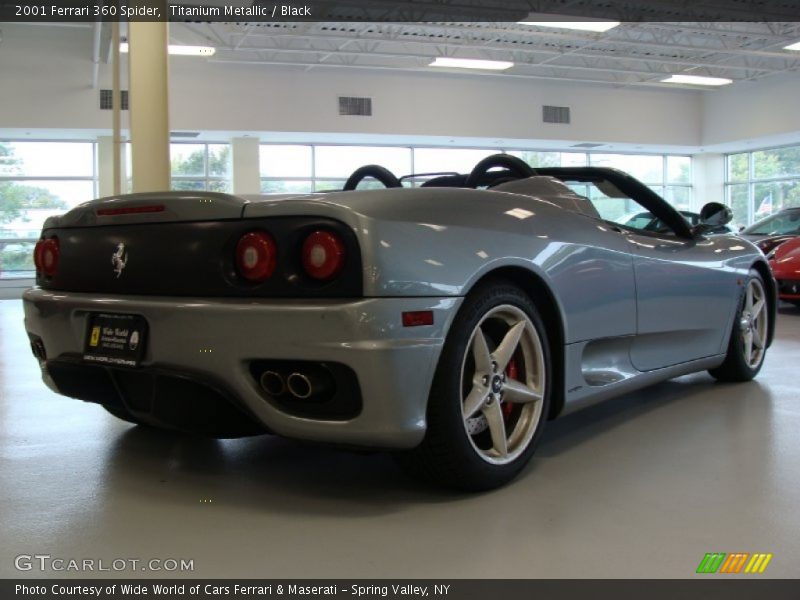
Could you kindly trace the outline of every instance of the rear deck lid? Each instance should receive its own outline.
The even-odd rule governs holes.
[[[97,199],[80,205],[61,216],[52,217],[45,222],[45,229],[54,228],[87,227],[95,226],[227,220],[241,218],[248,200],[228,194],[209,192],[161,192],[132,194]]]

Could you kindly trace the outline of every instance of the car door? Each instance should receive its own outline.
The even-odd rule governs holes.
[[[634,274],[636,283],[637,335],[631,347],[631,362],[638,370],[647,371],[718,354],[723,351],[722,344],[729,327],[734,302],[738,301],[737,277],[724,267],[722,252],[726,241],[721,238],[705,238],[689,239],[678,237],[672,232],[651,233],[625,230],[624,235],[634,257]]]
[[[639,182],[622,173],[597,169],[593,180],[586,183],[586,192],[599,217],[622,236],[633,259],[636,303],[636,334],[630,348],[630,358],[635,369],[649,371],[718,354],[729,327],[734,303],[738,298],[736,274],[725,268],[723,246],[731,244],[728,237],[692,237],[686,220],[662,199]],[[659,226],[638,228],[629,215],[651,212]]]

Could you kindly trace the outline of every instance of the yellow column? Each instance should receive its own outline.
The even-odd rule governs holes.
[[[120,192],[115,191],[115,152],[117,152],[117,146],[113,136],[99,136],[97,139],[98,189],[98,193],[100,197],[116,195]],[[119,158],[119,178],[122,184],[120,189],[124,192],[125,188],[126,174],[125,145],[120,143],[119,148],[120,155]]]
[[[112,25],[112,110],[112,186],[111,193],[115,195],[121,194],[123,189],[122,158],[121,117],[122,106],[121,81],[120,23],[116,20]]]
[[[168,24],[164,22],[130,22],[128,26],[129,58],[129,104],[132,162],[132,183],[134,192],[166,191],[170,188],[168,75]]]

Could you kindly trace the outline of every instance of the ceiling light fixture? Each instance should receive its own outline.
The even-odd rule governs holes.
[[[712,86],[718,86],[727,85],[733,83],[733,80],[725,78],[698,76],[681,74],[676,74],[660,81],[664,83],[687,84],[691,85]]]
[[[533,21],[521,21],[517,23],[520,25],[568,29],[583,31],[597,32],[602,33],[620,25],[622,23],[615,21],[606,21],[599,20],[595,21],[565,21],[561,22],[549,21],[543,21],[539,22]]]
[[[474,59],[466,59],[446,57],[438,57],[428,66],[439,67],[459,68],[472,69],[495,70],[505,70],[514,66],[514,62],[504,61]]]
[[[168,47],[168,53],[171,55],[194,56],[210,56],[214,55],[216,51],[214,47],[185,45],[174,45],[170,44]],[[120,44],[120,52],[125,53],[129,52],[129,45],[126,41]]]
[[[800,51],[800,42],[797,42],[784,47],[784,49],[789,50],[796,51]]]

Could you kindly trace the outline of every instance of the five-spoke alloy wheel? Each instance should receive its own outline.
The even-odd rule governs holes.
[[[450,329],[439,360],[428,403],[426,435],[421,445],[398,458],[414,472],[437,483],[472,491],[495,488],[514,478],[530,459],[547,418],[550,400],[551,367],[547,333],[533,300],[517,286],[503,280],[492,280],[478,285],[465,299]]]
[[[725,360],[720,366],[709,370],[710,375],[721,381],[741,382],[753,379],[762,367],[769,341],[770,331],[770,302],[762,276],[755,270],[751,270],[748,277],[743,283],[743,288],[738,310],[735,317]]]
[[[752,369],[760,367],[764,357],[768,332],[768,322],[767,299],[763,284],[760,278],[752,278],[748,282],[745,292],[744,305],[739,318],[739,324],[741,333],[743,358],[746,364]]]
[[[541,417],[543,396],[546,380],[542,342],[531,320],[522,309],[512,305],[500,305],[487,312],[472,333],[468,352],[465,353],[461,371],[462,388],[470,390],[463,395],[462,412],[465,429],[476,452],[483,459],[492,464],[505,464],[517,458],[530,443]]]

